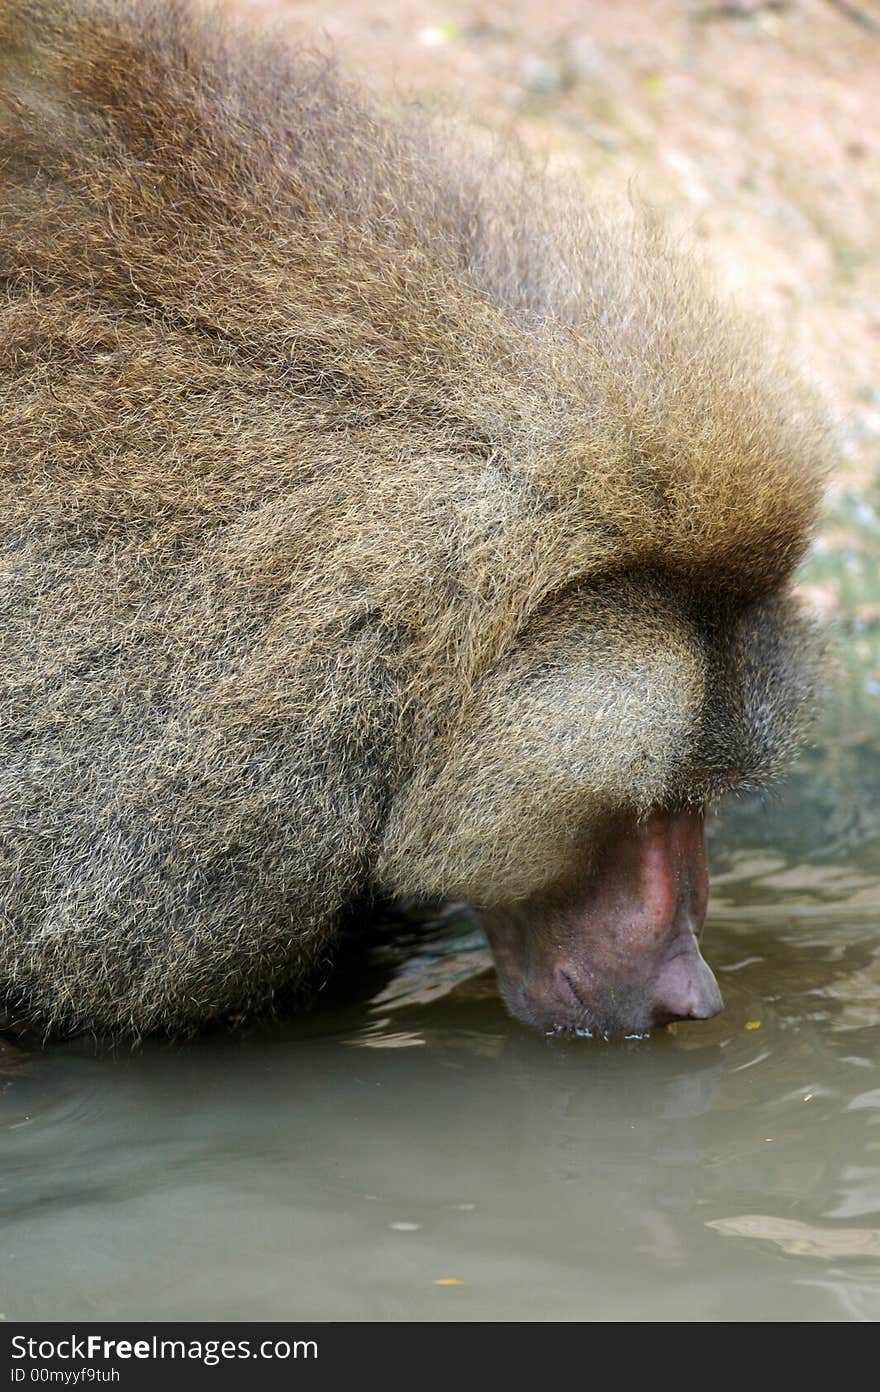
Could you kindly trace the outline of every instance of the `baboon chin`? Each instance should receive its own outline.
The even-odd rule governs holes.
[[[647,212],[597,210],[588,190],[555,186],[515,154],[488,151],[409,112],[396,120],[379,112],[319,55],[253,36],[178,0],[0,0],[0,418],[0,1003],[7,1026],[136,1036],[264,1011],[326,967],[343,916],[370,894],[466,899],[483,910],[505,1000],[514,1014],[545,1031],[631,1032],[719,1010],[718,988],[697,947],[708,896],[702,813],[728,790],[763,788],[784,770],[806,732],[822,671],[822,640],[788,591],[820,503],[827,433],[809,397],[749,319],[723,303]]]

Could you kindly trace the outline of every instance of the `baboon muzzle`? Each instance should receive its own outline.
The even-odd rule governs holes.
[[[595,861],[554,889],[509,909],[486,911],[484,920],[505,1001],[515,1017],[546,1031],[600,1034],[641,1032],[676,1020],[712,1018],[723,1006],[715,977],[701,955],[698,942],[708,903],[709,880],[702,815],[697,811],[655,812],[645,819],[622,825]]]

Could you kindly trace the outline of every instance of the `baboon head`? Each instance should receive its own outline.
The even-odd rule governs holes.
[[[721,1008],[720,990],[698,947],[709,891],[703,815],[725,792],[762,788],[781,771],[799,741],[811,708],[821,644],[811,624],[789,599],[753,600],[742,605],[657,574],[576,586],[549,598],[527,624],[507,658],[478,684],[395,807],[386,838],[386,870],[397,882],[461,897],[481,906],[505,1001],[515,1016],[546,1031],[637,1032],[681,1018],[708,1018]]]

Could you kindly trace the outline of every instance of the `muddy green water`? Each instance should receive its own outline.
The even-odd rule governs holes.
[[[612,1044],[543,1039],[509,1021],[497,1000],[486,948],[467,914],[397,933],[338,983],[320,1011],[268,1033],[106,1056],[75,1043],[39,1055],[1,1059],[2,1257],[0,1308],[7,1319],[686,1320],[872,1320],[880,1313],[880,756],[869,740],[828,749],[800,773],[776,809],[739,808],[713,829],[714,894],[705,943],[728,1003],[719,1019]]]

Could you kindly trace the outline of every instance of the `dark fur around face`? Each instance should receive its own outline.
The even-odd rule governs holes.
[[[178,5],[134,0],[0,0],[0,393],[2,397],[0,699],[0,978],[8,1016],[52,1029],[175,1030],[258,1003],[305,977],[328,950],[339,914],[363,891],[466,896],[479,904],[515,903],[554,880],[610,815],[704,802],[732,783],[761,784],[789,758],[811,701],[813,637],[784,592],[818,503],[825,442],[802,392],[775,359],[753,354],[752,337],[642,215],[606,219],[513,161],[474,155],[459,138],[381,119],[321,58],[229,34]]]

